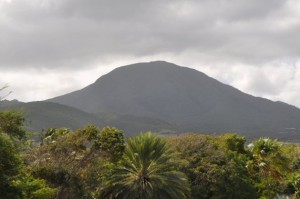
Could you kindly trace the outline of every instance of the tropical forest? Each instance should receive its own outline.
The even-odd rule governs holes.
[[[154,132],[144,132],[126,138],[121,130],[113,127],[106,126],[101,129],[91,124],[76,130],[71,130],[67,128],[50,128],[41,133],[39,137],[24,130],[24,124],[25,120],[22,114],[16,111],[1,111],[0,116],[0,199],[92,199],[96,198],[119,199],[154,199],[158,198],[167,199],[210,199],[240,199],[263,198],[267,199],[276,198],[300,198],[300,145],[280,142],[274,139],[266,138],[261,138],[254,140],[247,140],[242,136],[232,133],[226,133],[218,135],[207,135],[192,133],[187,133],[176,135],[161,135]]]
[[[0,199],[300,199],[300,0],[123,0],[0,0]]]

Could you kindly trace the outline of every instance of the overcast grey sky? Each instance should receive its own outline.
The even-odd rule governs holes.
[[[0,85],[8,84],[13,92],[8,98],[24,101],[42,100],[82,88],[87,85],[94,82],[100,76],[119,66],[139,62],[162,60],[197,69],[225,83],[233,86],[245,92],[275,100],[280,100],[300,107],[300,0],[152,0],[147,1],[137,0],[18,0],[0,0]]]

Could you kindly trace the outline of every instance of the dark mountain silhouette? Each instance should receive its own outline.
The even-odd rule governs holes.
[[[49,100],[49,101],[71,106],[96,115],[100,117],[105,117],[102,115],[113,115],[116,119],[110,120],[112,125],[117,124],[122,128],[126,128],[130,131],[130,124],[140,118],[150,118],[161,122],[167,130],[179,132],[188,131],[207,133],[234,132],[245,135],[249,137],[268,136],[286,139],[296,139],[300,138],[300,133],[298,136],[298,129],[300,129],[300,110],[293,106],[280,102],[275,102],[262,98],[252,96],[242,92],[228,85],[226,85],[196,70],[161,61],[134,64],[118,68],[107,74],[101,77],[94,83],[80,90],[61,96]],[[123,122],[125,118],[119,116],[126,116],[130,122]],[[150,130],[142,127],[137,130]],[[117,118],[123,118],[121,122]]]

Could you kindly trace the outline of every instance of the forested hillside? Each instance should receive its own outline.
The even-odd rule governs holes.
[[[170,136],[163,136],[149,132],[144,133],[128,138],[124,138],[123,132],[117,128],[105,126],[100,129],[94,126],[88,126],[73,131],[65,128],[58,129],[50,128],[43,134],[41,142],[34,142],[29,139],[23,127],[24,123],[24,117],[17,112],[5,111],[0,113],[0,198],[21,199],[49,199],[116,198],[121,199],[126,198],[147,199],[153,198],[170,199],[199,198],[208,199],[212,198],[237,199],[286,197],[300,198],[300,148],[297,144],[281,143],[276,140],[267,138],[260,138],[248,144],[246,138],[237,134],[205,135],[192,133]]]

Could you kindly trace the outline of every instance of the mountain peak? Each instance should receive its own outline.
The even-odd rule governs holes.
[[[289,105],[251,96],[209,77],[203,73],[193,69],[176,65],[165,61],[155,61],[151,62],[138,63],[120,67],[101,77],[94,83],[83,89],[75,92],[51,99],[51,101],[75,107],[94,114],[125,115],[131,115],[133,119],[139,117],[154,118],[175,125],[178,132],[185,131],[212,132],[235,132],[243,134],[248,134],[253,130],[252,134],[259,133],[270,134],[275,132],[279,133],[286,127],[300,128],[300,110]]]
[[[150,62],[137,63],[119,67],[115,69],[109,73],[99,78],[96,82],[99,82],[104,79],[106,80],[110,79],[114,79],[114,81],[117,79],[133,79],[139,81],[150,81],[154,84],[153,79],[158,80],[159,78],[163,79],[160,81],[166,81],[166,78],[178,79],[185,78],[191,76],[198,76],[198,78],[210,78],[203,73],[191,68],[180,66],[169,62],[163,61],[152,61]],[[212,80],[215,81],[217,80]]]

